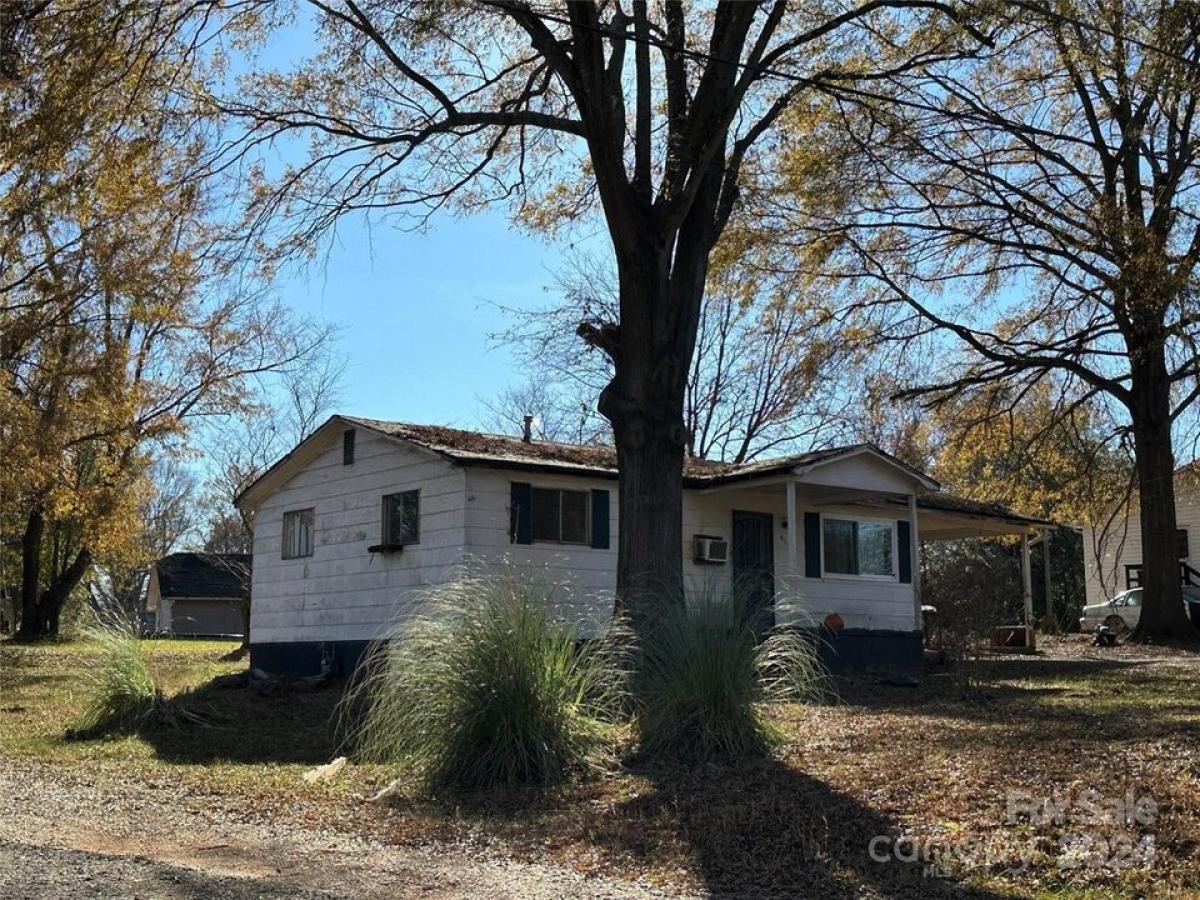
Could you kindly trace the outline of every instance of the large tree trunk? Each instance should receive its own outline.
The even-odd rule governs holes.
[[[1188,618],[1182,602],[1180,562],[1177,555],[1175,497],[1169,387],[1163,353],[1146,350],[1133,366],[1132,390],[1135,398],[1132,413],[1138,486],[1142,557],[1143,606],[1133,639],[1145,642],[1174,642],[1195,641],[1198,635]]]
[[[34,641],[57,637],[60,629],[61,612],[72,591],[76,588],[92,563],[92,553],[86,548],[81,549],[66,569],[54,576],[44,590],[40,590],[42,541],[45,529],[45,519],[42,510],[35,508],[29,515],[22,541],[22,564],[20,610],[20,624],[14,636],[19,641]]]
[[[83,548],[77,554],[69,566],[55,578],[42,594],[38,611],[43,619],[43,637],[52,638],[59,636],[61,613],[67,601],[92,564],[92,555],[90,550]]]
[[[680,280],[680,256],[652,246],[623,261],[618,251],[622,313],[618,332],[610,337],[610,352],[614,359],[614,377],[600,397],[599,409],[612,423],[619,467],[619,535],[616,609],[627,613],[636,632],[644,639],[664,613],[683,604],[682,470],[688,436],[683,419],[684,396],[693,347],[695,325],[703,290],[703,279],[694,284]]]
[[[38,613],[40,581],[41,551],[45,525],[44,515],[40,509],[34,508],[28,515],[26,528],[22,536],[22,554],[21,587],[17,616],[19,624],[14,637],[19,640],[34,640],[41,636],[43,624]]]
[[[618,587],[618,608],[630,612],[636,630],[641,634],[657,615],[682,601],[682,466],[684,449],[677,436],[680,425],[669,418],[627,413],[613,422],[620,476],[618,488],[620,517],[617,583]]]

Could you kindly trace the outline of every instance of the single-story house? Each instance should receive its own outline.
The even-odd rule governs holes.
[[[255,514],[250,645],[252,665],[270,671],[308,672],[318,668],[324,655],[351,666],[369,641],[410,608],[428,586],[449,580],[467,564],[504,564],[574,585],[569,616],[585,636],[602,628],[613,610],[619,524],[616,453],[611,447],[569,445],[448,428],[335,415],[247,488],[236,503]],[[934,479],[867,443],[735,465],[692,459],[685,462],[683,518],[685,579],[692,589],[710,592],[749,582],[765,615],[777,625],[819,626],[835,613],[844,627],[835,634],[841,662],[858,667],[899,667],[919,664],[922,640],[919,559],[921,541],[1007,534],[1030,536],[1049,524],[943,494]]]
[[[151,571],[147,593],[147,610],[154,613],[154,628],[156,632],[179,635],[230,636],[244,637],[245,631],[244,605],[250,585],[251,554],[178,552],[159,559]]]
[[[1083,531],[1086,601],[1090,605],[1104,602],[1118,593],[1142,585],[1142,548],[1138,502],[1135,494],[1128,502],[1100,517],[1101,521],[1085,525]],[[1176,541],[1181,581],[1186,584],[1200,584],[1200,468],[1193,464],[1175,471]]]

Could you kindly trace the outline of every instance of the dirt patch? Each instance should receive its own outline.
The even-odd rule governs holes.
[[[72,871],[93,872],[91,886],[107,885],[111,892],[97,890],[93,896],[176,897],[178,884],[203,885],[205,890],[187,896],[224,897],[329,896],[373,899],[419,894],[431,898],[487,897],[504,898],[647,898],[662,895],[646,886],[583,876],[569,868],[534,864],[454,845],[390,847],[352,833],[286,821],[264,823],[235,805],[177,790],[57,776],[46,770],[6,763],[0,769],[0,793],[11,811],[0,821],[0,840],[13,851],[0,858],[0,897],[75,896]],[[23,872],[35,860],[42,867],[43,883],[26,882]],[[20,867],[11,860],[23,854],[27,859]]]

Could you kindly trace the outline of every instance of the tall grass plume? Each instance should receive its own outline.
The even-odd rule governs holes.
[[[86,697],[84,707],[68,732],[71,737],[88,737],[110,732],[134,729],[152,715],[161,698],[152,673],[149,656],[141,639],[135,622],[120,613],[100,613],[83,631],[84,638],[98,646],[98,657],[95,665],[85,669],[83,689]]]
[[[565,588],[511,571],[470,573],[430,590],[414,615],[399,622],[384,638],[373,645],[341,705],[341,721],[349,747],[361,760],[399,764],[432,792],[462,792],[549,784],[569,771],[591,768],[609,743],[609,733],[624,707],[626,644],[614,633],[603,640],[582,643],[576,630],[553,620],[553,610],[563,603]]]
[[[782,737],[766,715],[763,703],[811,700],[819,695],[826,677],[811,637],[796,630],[774,630],[761,641],[743,606],[722,596],[698,596],[665,612],[647,636],[641,649],[637,680],[638,730],[643,754],[679,762],[732,761],[768,752]]]

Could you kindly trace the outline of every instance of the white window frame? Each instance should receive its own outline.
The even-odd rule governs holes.
[[[287,560],[305,559],[314,556],[315,546],[315,507],[309,507],[291,510],[287,510],[283,514],[281,524],[281,560]],[[308,541],[307,552],[299,552],[295,554],[289,555],[288,527],[289,517],[298,517],[304,514],[308,512],[310,520],[308,530]]]
[[[897,520],[874,518],[867,516],[832,513],[828,514],[821,512],[819,516],[820,534],[820,561],[822,578],[834,580],[869,581],[888,583],[899,583],[898,533]],[[889,575],[835,573],[825,571],[825,524],[826,518],[836,521],[847,521],[888,526],[891,535],[893,572]]]
[[[533,484],[530,489],[530,537],[531,543],[576,547],[590,547],[592,542],[592,497],[591,490],[585,489],[551,486],[541,486]],[[534,517],[536,509],[535,495],[537,491],[555,491],[559,493],[575,493],[584,495],[585,511],[584,517],[585,533],[583,541],[561,540],[563,507],[560,496],[559,509],[559,523],[558,532],[560,536],[559,540],[539,538],[535,535],[535,528]]]

